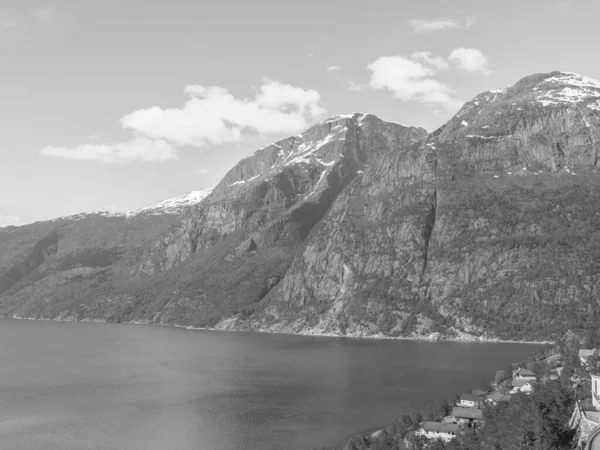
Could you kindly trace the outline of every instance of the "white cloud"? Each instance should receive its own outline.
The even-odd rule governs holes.
[[[198,175],[203,175],[207,173],[208,173],[209,170],[206,168],[196,168],[198,169],[194,169],[193,172],[194,173]]]
[[[185,86],[184,92],[190,97],[181,108],[164,109],[158,106],[135,111],[121,118],[120,122],[122,127],[133,131],[133,138],[128,141],[112,144],[86,144],[73,147],[45,147],[40,154],[61,158],[106,163],[161,162],[177,158],[177,147],[187,145],[196,147],[239,141],[247,134],[259,134],[263,135],[279,133],[294,134],[306,128],[326,113],[320,104],[320,94],[314,90],[308,90],[264,78],[262,84],[251,99],[236,98],[225,88],[194,85]]]
[[[446,30],[457,29],[463,29],[471,27],[478,19],[474,16],[470,16],[465,19],[463,24],[454,19],[446,18],[440,18],[431,20],[413,19],[408,21],[409,26],[417,33],[427,33]]]
[[[0,214],[0,227],[4,227],[12,225],[17,225],[21,222],[20,218],[15,216],[7,215]]]
[[[397,55],[381,57],[369,65],[368,69],[372,72],[370,83],[372,89],[387,89],[394,93],[395,98],[406,101],[413,100],[434,107],[443,107],[447,109],[456,109],[463,103],[454,96],[455,91],[449,86],[433,78],[439,69],[440,63],[437,58],[423,51],[411,59]],[[422,62],[433,59],[435,63]]]
[[[17,12],[12,9],[4,8],[0,10],[0,29],[9,28],[15,27],[21,24],[22,19]]]
[[[341,66],[333,65],[328,67],[327,66],[327,71],[330,72],[336,72],[342,70]]]
[[[159,139],[154,139],[142,136],[135,136],[129,141],[112,144],[86,144],[74,147],[45,147],[41,152],[42,155],[74,160],[98,162],[107,164],[116,163],[128,163],[136,161],[149,162],[162,162],[173,159],[177,159],[177,152],[170,144],[163,140]]]
[[[368,86],[369,85],[361,84],[351,79],[347,80],[348,85],[348,89],[355,92],[360,92],[367,88]]]
[[[324,115],[325,111],[320,105],[320,94],[312,89],[307,90],[264,78],[263,83],[252,99],[240,99],[233,96],[227,89],[219,87],[207,87],[196,85],[186,86],[185,91],[191,98],[180,108],[163,109],[157,106],[136,111],[123,117],[121,121],[122,126],[150,137],[165,139],[179,145],[202,146],[242,140],[244,133],[251,132],[262,134],[283,133],[295,133],[307,127],[316,119]]]
[[[436,56],[428,51],[423,52],[415,52],[411,55],[412,59],[420,62],[437,70],[446,70],[449,66],[447,61],[442,57]]]
[[[486,74],[492,73],[487,67],[488,61],[484,54],[479,50],[472,48],[455,48],[450,54],[448,58],[451,62],[455,63],[462,70],[469,72],[480,72]]]
[[[439,18],[441,19],[429,20],[425,20],[413,19],[408,21],[409,25],[412,27],[415,32],[420,33],[426,33],[436,31],[452,29],[458,29],[462,28],[459,22],[455,20],[446,18]]]
[[[18,27],[32,27],[41,28],[50,31],[58,29],[68,21],[67,15],[52,8],[22,9],[12,8],[0,9],[0,29],[4,29]]]
[[[468,28],[475,24],[477,22],[478,18],[475,16],[470,16],[466,18],[465,19],[465,27]]]

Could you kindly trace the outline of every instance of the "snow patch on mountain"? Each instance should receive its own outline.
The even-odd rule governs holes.
[[[537,96],[536,100],[544,106],[555,105],[565,103],[578,103],[589,100],[595,100],[600,99],[600,82],[591,78],[573,73],[564,72],[559,75],[545,79],[544,82],[557,87],[549,89],[541,95]],[[597,102],[593,102],[588,105],[591,109],[596,110]]]
[[[79,220],[96,216],[105,217],[113,217],[117,218],[122,217],[127,218],[134,217],[138,215],[151,215],[174,214],[178,214],[182,212],[184,208],[200,203],[205,198],[212,192],[212,188],[189,192],[181,196],[167,199],[155,204],[147,206],[134,210],[125,212],[103,211],[86,212],[57,218],[50,221],[55,222],[63,220]]]
[[[196,191],[192,191],[184,195],[164,200],[158,203],[125,213],[123,214],[128,217],[140,214],[160,214],[179,213],[183,208],[191,206],[201,202],[205,198],[212,192],[212,188],[205,189]]]

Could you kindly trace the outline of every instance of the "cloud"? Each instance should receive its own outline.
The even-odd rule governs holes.
[[[198,169],[194,169],[193,172],[194,173],[198,175],[203,175],[209,172],[210,171],[206,168],[196,168]]]
[[[135,136],[129,141],[112,144],[86,144],[74,147],[53,147],[49,146],[42,149],[41,155],[83,161],[87,161],[98,162],[106,164],[123,163],[128,163],[136,161],[149,162],[163,162],[168,160],[177,159],[177,152],[170,144],[163,140],[159,139],[154,139],[142,136]]]
[[[15,27],[41,28],[50,31],[59,29],[69,20],[67,15],[53,8],[22,9],[10,8],[0,9],[0,29],[17,28]]]
[[[445,70],[449,68],[448,62],[442,57],[436,56],[427,50],[423,52],[415,52],[411,55],[412,59],[420,62],[437,70]]]
[[[412,27],[415,32],[420,33],[427,33],[435,31],[445,30],[452,29],[458,29],[462,28],[459,22],[453,19],[441,18],[442,19],[429,20],[425,20],[413,19],[408,21],[409,25]]]
[[[4,227],[12,225],[17,225],[21,222],[20,218],[15,216],[7,215],[0,214],[0,227]]]
[[[478,18],[475,16],[468,16],[470,17],[466,17],[464,23],[466,28],[468,28],[475,24],[477,22]]]
[[[360,92],[364,90],[368,87],[368,85],[362,84],[350,79],[347,80],[348,85],[348,89],[355,92]]]
[[[165,139],[177,145],[206,146],[241,140],[248,133],[268,134],[281,133],[292,134],[308,127],[312,122],[325,114],[325,110],[320,106],[320,94],[312,89],[307,90],[264,78],[263,83],[252,99],[242,99],[234,97],[227,89],[220,87],[207,87],[196,85],[186,86],[185,91],[191,98],[180,108],[163,109],[157,106],[136,111],[123,117],[121,121],[123,128],[130,129],[153,138]]]
[[[441,63],[438,58],[426,52],[419,52],[410,59],[398,55],[381,57],[367,66],[371,73],[370,85],[372,89],[387,89],[394,93],[395,98],[405,101],[416,101],[431,107],[443,107],[447,109],[454,109],[460,107],[462,102],[454,96],[455,90],[432,77],[440,70]]]
[[[22,19],[16,11],[12,9],[4,8],[0,10],[0,29],[4,29],[11,28],[15,27],[21,24]]]
[[[103,163],[162,162],[178,158],[178,147],[185,146],[200,147],[238,141],[251,134],[267,135],[280,133],[293,134],[306,128],[326,113],[320,104],[321,95],[316,90],[304,89],[265,78],[253,98],[235,98],[226,88],[189,85],[183,90],[190,97],[181,108],[164,109],[159,106],[138,110],[126,115],[120,119],[121,127],[133,131],[133,137],[128,141],[111,144],[86,144],[73,147],[46,147],[41,151],[42,155],[82,161],[90,161]]]
[[[327,71],[330,72],[336,72],[342,70],[341,66],[333,65],[328,67],[327,66]]]
[[[479,50],[472,48],[455,48],[450,54],[448,58],[451,62],[455,63],[461,70],[468,72],[480,72],[486,74],[492,73],[492,71],[487,68],[488,61],[484,54]]]
[[[50,30],[55,29],[59,29],[66,24],[69,19],[69,17],[65,14],[52,8],[40,8],[29,11],[30,13],[35,19],[41,27]]]
[[[468,28],[474,24],[478,19],[474,16],[470,16],[465,19],[463,24],[454,19],[446,18],[440,18],[431,20],[413,19],[408,21],[409,26],[417,33],[427,33],[455,29],[463,29]]]

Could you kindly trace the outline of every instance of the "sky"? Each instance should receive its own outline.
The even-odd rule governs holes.
[[[477,93],[509,85],[530,74],[558,70],[575,72],[600,80],[600,61],[598,57],[600,2],[593,0],[372,0],[368,1],[308,0],[199,1],[191,0],[0,0],[0,226],[23,224],[76,213],[101,210],[128,211],[194,190],[213,187],[236,162],[273,141],[298,133],[326,117],[353,112],[370,112],[385,120],[435,130]]]

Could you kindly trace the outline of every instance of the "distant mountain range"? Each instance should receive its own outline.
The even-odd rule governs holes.
[[[437,338],[552,340],[568,329],[579,330],[596,326],[600,313],[600,188],[598,160],[600,153],[600,82],[563,71],[525,77],[512,86],[479,94],[437,131],[386,122],[371,114],[356,113],[328,118],[305,131],[259,150],[233,167],[213,190],[199,191],[129,213],[90,213],[0,230],[0,316],[177,324],[187,326],[311,334]]]

